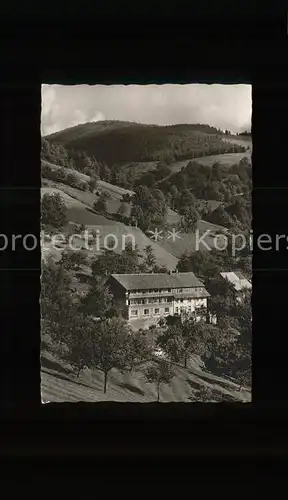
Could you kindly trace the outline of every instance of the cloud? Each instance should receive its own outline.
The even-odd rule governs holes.
[[[251,126],[251,120],[252,102],[250,85],[210,85],[202,84],[180,85],[165,84],[167,85],[80,85],[74,86],[42,85],[42,117],[41,130],[44,135],[82,123],[103,120],[120,120],[163,125],[181,123],[206,123],[222,129],[227,128],[235,132],[241,131]]]

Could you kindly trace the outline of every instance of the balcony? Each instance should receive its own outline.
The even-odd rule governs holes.
[[[150,299],[142,299],[146,301],[143,303],[137,304],[139,303],[132,303],[130,302],[129,306],[132,307],[137,307],[152,306],[156,305],[154,306],[160,305],[163,307],[172,307],[173,301],[168,302],[164,301],[160,301],[160,299],[156,300]],[[136,299],[131,299],[134,300]],[[138,300],[140,300],[139,298]]]
[[[154,292],[144,291],[146,292],[136,293],[129,293],[128,297],[131,299],[149,298],[154,297],[162,297],[166,298],[171,297],[172,300],[174,296],[175,295],[171,292]]]

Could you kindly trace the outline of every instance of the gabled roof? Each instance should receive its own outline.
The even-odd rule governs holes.
[[[145,290],[151,289],[172,288],[181,288],[200,287],[204,288],[204,284],[195,276],[193,272],[188,272],[186,273],[177,273],[173,274],[159,273],[151,273],[129,274],[112,274],[111,276],[116,280],[127,290],[136,290],[140,289]]]
[[[224,272],[220,273],[221,276],[229,281],[237,291],[243,290],[243,289],[247,288],[251,289],[252,285],[250,281],[246,279],[244,275],[241,273],[237,271],[233,272]]]

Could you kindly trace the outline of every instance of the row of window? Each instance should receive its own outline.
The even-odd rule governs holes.
[[[169,297],[167,298],[163,298],[135,299],[130,299],[129,304],[130,305],[144,304],[148,304],[159,303],[159,304],[164,303],[172,303],[173,299]],[[196,306],[202,305],[202,301],[200,299],[199,303],[197,300],[193,299],[186,299],[186,302],[194,302]],[[175,302],[182,303],[183,303],[184,299],[179,299]]]
[[[185,299],[187,303],[188,302],[194,302],[196,306],[200,304],[204,304],[203,303],[201,299],[196,300],[198,299]],[[184,299],[176,299],[175,302],[178,302],[183,303]]]
[[[175,289],[167,288],[169,289],[160,288],[162,289],[158,289],[140,290],[131,290],[130,293],[135,294],[157,293],[172,293],[170,292],[177,293],[181,293],[186,292],[188,293],[195,289],[193,288],[181,288]]]
[[[182,312],[186,310],[187,311],[192,312],[192,310],[191,306],[186,307],[188,308],[182,306],[182,307],[178,308],[180,307],[175,307],[175,310],[176,314],[179,313],[179,309],[181,313]],[[198,311],[198,315],[200,311],[201,313],[202,307],[196,307],[195,310]]]
[[[144,315],[149,315],[153,312],[153,308],[152,310],[148,309],[144,309]],[[138,316],[138,310],[136,309],[132,310],[131,311],[131,316]],[[160,312],[159,308],[155,308],[154,310],[154,314],[160,314]],[[168,307],[164,309],[164,313],[169,313],[170,311],[169,307]]]
[[[192,312],[192,310],[191,306],[186,307],[188,308],[182,307],[176,307],[175,309],[175,313],[177,314],[185,311]],[[153,309],[143,309],[145,310],[143,312],[145,316],[151,315],[149,314],[153,313]],[[135,316],[134,317],[138,316],[138,309],[132,309],[131,312],[131,316]],[[158,308],[154,308],[154,314],[160,314],[160,309]],[[167,306],[164,310],[164,313],[167,314],[170,312],[170,308],[168,307]]]
[[[132,299],[129,301],[129,305],[143,304],[156,303],[167,303],[172,302],[172,298],[168,297],[169,298],[160,298],[142,299]]]

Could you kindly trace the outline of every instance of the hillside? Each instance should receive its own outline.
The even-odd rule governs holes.
[[[131,226],[127,226],[120,222],[110,220],[98,214],[91,212],[85,204],[74,198],[68,195],[60,189],[43,187],[40,192],[42,196],[47,193],[59,193],[67,208],[69,221],[78,224],[85,224],[87,230],[92,233],[92,230],[95,230],[99,236],[99,246],[100,252],[104,247],[105,238],[112,234],[117,240],[119,245],[115,248],[115,252],[122,253],[122,242],[134,241],[141,252],[147,245],[151,245],[158,265],[165,266],[169,269],[175,269],[178,263],[178,259],[147,236],[138,228]],[[87,254],[92,260],[99,252],[95,246],[91,245],[91,250]],[[81,239],[79,236],[79,246],[81,245]],[[84,246],[84,241],[82,243]]]
[[[109,375],[107,395],[103,394],[103,375],[101,371],[84,370],[78,380],[69,366],[65,365],[43,348],[41,356],[41,396],[43,402],[98,402],[102,401],[135,402],[143,403],[148,402],[154,402],[156,398],[156,385],[145,382],[143,371],[146,365],[140,365],[138,369],[130,373],[122,374],[114,368]],[[213,391],[212,401],[228,400],[243,402],[251,402],[251,392],[243,389],[239,391],[239,386],[231,381],[205,372],[199,368],[196,361],[186,369],[180,366],[174,365],[175,375],[169,385],[163,385],[160,390],[160,402],[190,402],[196,399],[198,389],[205,386]]]
[[[245,147],[241,145],[223,141],[224,134],[213,127],[202,124],[191,124],[163,126],[142,124],[129,122],[117,122],[109,121],[83,124],[53,134],[46,137],[51,143],[59,144],[69,150],[80,150],[100,161],[104,161],[109,167],[113,165],[120,165],[126,162],[165,161],[169,163],[183,159],[190,159],[213,154],[219,154],[245,151]]]
[[[68,210],[68,218],[70,222],[77,224],[84,224],[89,231],[96,230],[100,236],[99,239],[101,248],[103,248],[104,238],[110,234],[114,234],[121,246],[123,236],[128,234],[133,237],[140,251],[144,249],[148,245],[152,246],[155,256],[157,264],[161,266],[165,266],[169,269],[175,269],[179,259],[183,253],[190,253],[196,251],[196,238],[195,234],[189,233],[181,233],[181,237],[174,240],[168,237],[169,233],[163,233],[157,243],[146,236],[141,229],[132,226],[128,226],[120,222],[113,220],[119,208],[123,194],[127,193],[133,196],[133,192],[113,185],[104,181],[98,181],[98,190],[108,192],[111,197],[107,202],[107,211],[111,218],[95,213],[92,209],[94,203],[98,197],[90,192],[85,192],[70,186],[55,182],[45,181],[45,187],[41,190],[42,196],[46,193],[56,192],[60,194]],[[205,242],[212,248],[214,235],[225,230],[222,226],[216,226],[200,219],[197,226],[200,238],[207,230],[211,230],[211,234],[205,238]],[[179,222],[180,218],[178,213],[169,208],[167,213],[166,220],[172,226],[176,226]],[[81,173],[74,171],[70,171],[81,180],[86,180],[87,176]],[[204,244],[200,243],[200,248],[205,251],[207,249]],[[216,207],[219,203],[210,201],[210,205]],[[60,168],[55,165],[51,165],[55,171]],[[221,246],[221,240],[217,242]]]

